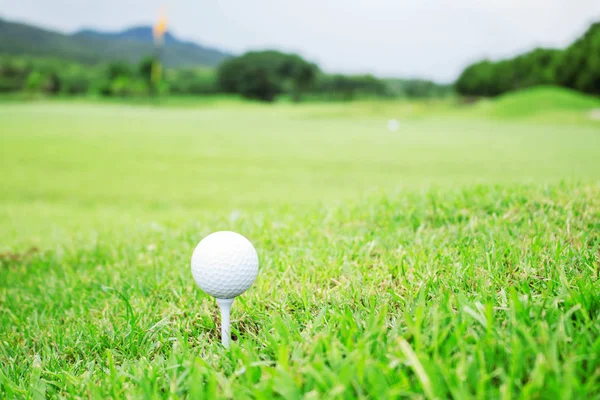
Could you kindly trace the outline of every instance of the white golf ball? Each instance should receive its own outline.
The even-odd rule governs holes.
[[[258,256],[255,249],[248,239],[237,233],[228,231],[214,232],[201,240],[194,250],[191,261],[192,274],[198,286],[206,293],[219,299],[232,299],[244,293],[254,282],[258,273]]]
[[[398,120],[394,119],[390,119],[392,120],[389,120],[387,126],[389,131],[393,132],[397,131],[399,127],[399,123]]]

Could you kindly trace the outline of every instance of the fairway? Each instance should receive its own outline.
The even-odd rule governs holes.
[[[2,104],[0,111],[0,250],[0,397],[179,398],[517,398],[533,398],[542,391],[549,398],[596,398],[600,392],[600,124],[581,120],[581,114],[567,110],[559,122],[536,118],[487,117],[478,110],[460,110],[403,102],[261,106],[249,103],[148,106],[56,101],[26,104]],[[195,287],[189,265],[193,247],[209,232],[232,229],[249,238],[258,251],[261,269],[254,287],[234,302],[232,317],[232,349],[221,348],[215,301]],[[392,133],[386,128],[389,118],[398,118],[400,128]]]
[[[406,115],[407,103],[375,103],[348,105],[279,106],[275,108],[240,104],[223,107],[180,108],[59,103],[4,105],[0,111],[0,166],[3,188],[0,198],[0,238],[5,249],[17,244],[46,247],[69,237],[98,232],[132,229],[132,225],[157,223],[175,226],[190,221],[202,221],[206,215],[226,215],[247,211],[254,213],[273,208],[334,204],[348,200],[356,201],[373,192],[390,194],[439,187],[450,188],[476,184],[576,182],[596,182],[600,177],[600,124],[551,125],[524,121],[465,118],[460,113],[443,117],[430,114]],[[389,132],[386,126],[388,117],[401,115],[399,131]]]

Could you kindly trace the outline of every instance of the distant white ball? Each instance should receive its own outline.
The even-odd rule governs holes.
[[[244,293],[254,282],[258,273],[258,256],[255,249],[248,239],[238,233],[226,231],[211,233],[201,241],[194,250],[191,261],[192,274],[197,285],[206,293],[219,299],[231,299]]]
[[[399,122],[395,119],[391,119],[390,121],[389,119],[387,126],[389,131],[394,132],[398,130],[399,126]]]

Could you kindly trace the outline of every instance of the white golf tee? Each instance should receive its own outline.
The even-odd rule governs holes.
[[[225,348],[229,348],[230,336],[230,314],[231,306],[234,300],[234,298],[230,299],[216,299],[221,311],[221,327],[222,343]]]

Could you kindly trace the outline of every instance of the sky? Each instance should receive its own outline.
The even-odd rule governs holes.
[[[169,30],[179,38],[237,53],[249,50],[271,48],[298,53],[319,65],[324,71],[346,73],[371,73],[384,77],[420,77],[445,82],[453,81],[467,64],[483,58],[497,59],[511,56],[538,46],[564,47],[586,30],[590,23],[600,20],[600,0],[211,0],[0,0],[0,17],[30,23],[67,33],[90,27],[103,30],[119,30],[135,25],[155,23],[163,7],[168,14]]]

